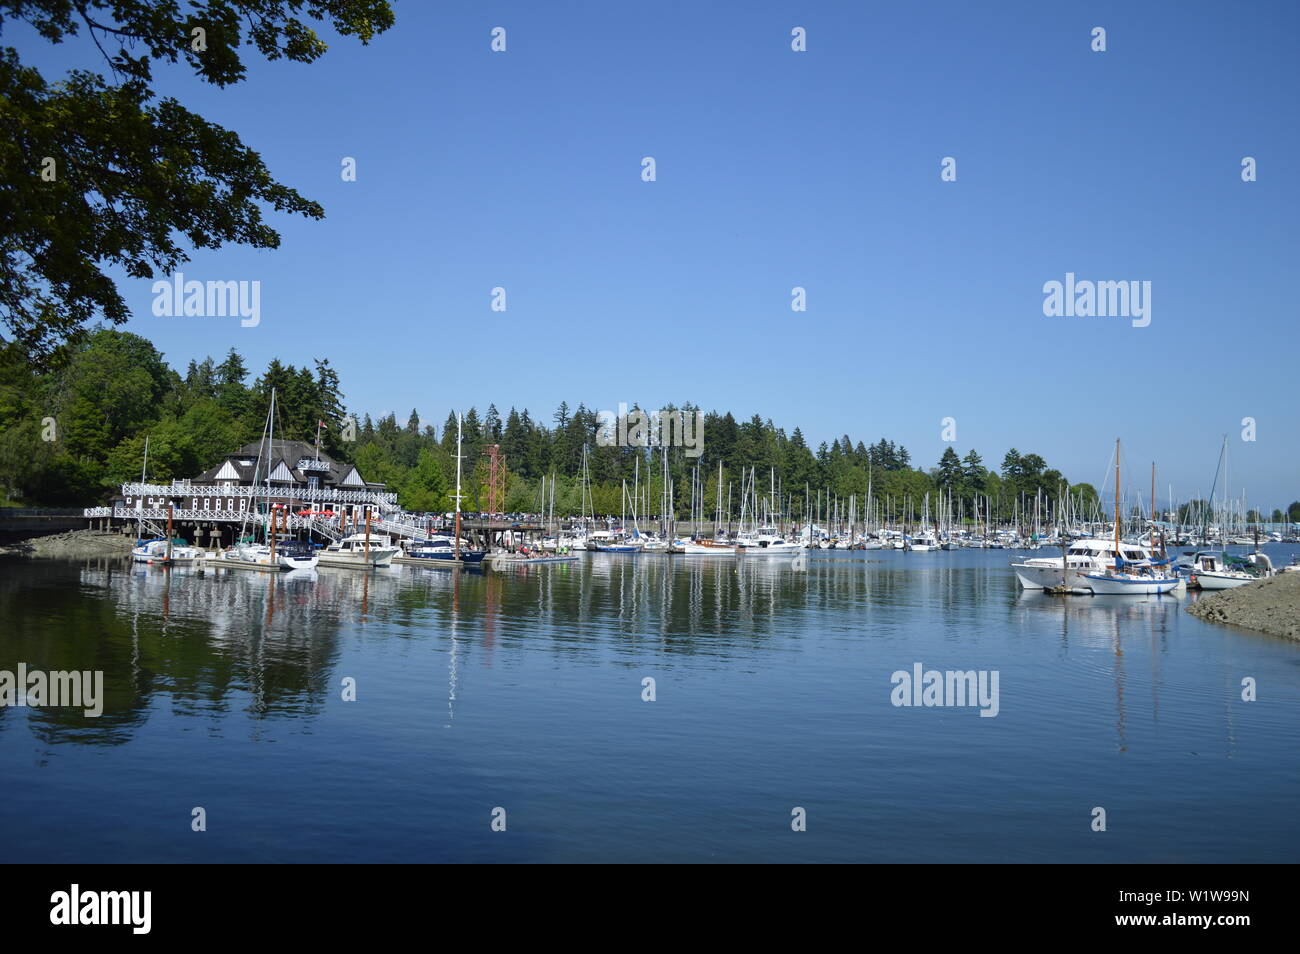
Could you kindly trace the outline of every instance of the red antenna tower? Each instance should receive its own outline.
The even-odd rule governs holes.
[[[500,452],[499,444],[492,444],[485,449],[484,453],[489,459],[488,492],[488,513],[493,514],[503,511],[506,493],[507,476],[505,455]]]

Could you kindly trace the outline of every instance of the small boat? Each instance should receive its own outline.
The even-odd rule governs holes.
[[[168,540],[162,537],[149,540],[142,540],[131,550],[133,562],[155,565],[188,565],[199,561],[203,556],[204,551],[199,548],[191,546],[184,539],[176,538],[171,541],[170,554]]]
[[[233,546],[221,552],[216,560],[209,565],[232,569],[244,569],[265,572],[281,572],[291,568],[278,559],[278,555],[272,558],[271,549],[268,545],[249,542]]]
[[[706,539],[695,539],[681,538],[672,544],[671,553],[683,555],[731,557],[738,555],[739,550],[737,546]]]
[[[221,552],[211,564],[220,567],[271,572],[314,569],[318,562],[317,548],[309,542],[287,539],[275,541],[274,549],[269,544],[250,542],[240,543]]]
[[[622,531],[598,530],[590,533],[587,539],[587,547],[588,551],[622,553],[637,553],[643,549],[643,541],[639,538],[627,538]]]
[[[359,569],[372,569],[391,566],[393,558],[399,553],[398,548],[392,545],[389,537],[382,535],[356,533],[333,542],[318,553],[319,565],[326,566]]]
[[[503,551],[494,552],[488,555],[485,562],[494,569],[500,569],[511,566],[557,563],[566,563],[577,562],[579,558],[574,555],[540,551],[524,551],[515,552]]]
[[[436,562],[459,561],[464,564],[476,564],[482,562],[488,551],[472,549],[462,545],[458,557],[454,539],[446,536],[435,536],[426,541],[418,543],[407,550],[406,555],[414,560]]]
[[[797,542],[785,540],[775,527],[760,527],[752,537],[742,538],[738,541],[744,556],[792,556],[797,554],[804,548]],[[823,541],[823,548],[829,547],[829,541]]]
[[[926,552],[939,549],[939,543],[934,534],[929,531],[922,531],[910,539],[908,548],[913,551],[920,552]]]
[[[1261,553],[1254,556],[1263,557],[1263,563],[1253,563],[1245,558],[1237,557],[1221,551],[1202,551],[1193,555],[1189,583],[1204,590],[1219,590],[1235,588],[1271,575],[1272,566]]]
[[[276,558],[283,567],[288,570],[307,570],[314,569],[318,564],[318,547],[307,541],[287,539],[276,542]]]

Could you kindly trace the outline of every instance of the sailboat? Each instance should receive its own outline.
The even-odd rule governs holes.
[[[587,549],[591,551],[610,553],[639,553],[643,550],[645,541],[640,537],[639,531],[634,527],[630,536],[626,529],[626,510],[628,497],[625,478],[622,487],[622,501],[623,511],[620,523],[618,528],[592,531],[587,538]]]
[[[1157,595],[1171,592],[1183,582],[1172,566],[1172,560],[1155,561],[1135,566],[1129,571],[1125,571],[1126,561],[1120,556],[1116,556],[1114,567],[1104,571],[1085,574],[1085,580],[1094,595]],[[1120,443],[1117,438],[1116,447],[1115,525],[1114,547],[1117,554],[1121,551],[1121,539],[1122,521],[1121,516]],[[1152,515],[1154,520],[1154,494],[1152,504]]]
[[[189,545],[185,539],[173,538],[169,507],[169,516],[166,536],[147,539],[143,538],[143,511],[144,499],[142,495],[138,505],[141,514],[137,521],[137,542],[131,552],[133,562],[154,565],[179,565],[195,563],[202,558],[203,552],[200,548]],[[147,434],[145,444],[142,467],[141,485],[147,481],[147,465],[149,446],[149,437]]]
[[[733,557],[739,554],[738,546],[724,542],[721,538],[721,525],[722,503],[721,497],[722,475],[722,464],[719,460],[718,478],[716,484],[716,504],[713,535],[711,539],[700,536],[684,537],[673,542],[670,552],[680,555],[695,556],[714,556]],[[697,527],[699,522],[698,515],[703,506],[703,496],[704,488],[699,479],[697,466],[693,473],[692,496],[692,526]]]
[[[274,422],[276,390],[272,388],[266,424],[264,428],[262,445],[267,449],[264,456],[260,446],[255,475],[266,457],[266,522],[262,525],[266,541],[260,542],[245,536],[247,516],[241,526],[240,541],[221,553],[213,565],[226,568],[251,570],[265,572],[277,572],[315,568],[318,562],[317,554],[310,544],[297,541],[277,540],[277,532],[282,521],[286,539],[288,535],[288,512],[283,506],[271,504],[271,458],[274,452]]]
[[[1220,550],[1202,550],[1186,556],[1188,569],[1190,573],[1190,584],[1204,590],[1219,590],[1235,588],[1271,575],[1271,565],[1262,554],[1256,554],[1264,560],[1244,558],[1227,553],[1226,546],[1235,541],[1221,541]],[[1227,484],[1227,461],[1228,441],[1225,435],[1210,495],[1210,503],[1212,507],[1221,469],[1224,473],[1224,483]],[[1204,512],[1203,522],[1200,536],[1202,540],[1208,539],[1210,510],[1208,506]],[[1225,504],[1225,525],[1227,515]]]
[[[777,497],[773,468],[770,472],[771,487],[769,500],[764,503],[767,518],[771,518],[755,529],[752,534],[739,536],[737,541],[744,556],[793,556],[801,552],[804,548],[798,541],[787,540],[779,529],[779,510],[776,503]],[[757,497],[753,469],[751,468],[750,490],[753,495],[753,512],[757,515]]]

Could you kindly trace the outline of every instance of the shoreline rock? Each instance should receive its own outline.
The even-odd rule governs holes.
[[[1300,572],[1285,572],[1263,580],[1201,598],[1187,608],[1188,612],[1207,622],[1232,625],[1283,638],[1300,641]]]
[[[35,537],[0,548],[0,556],[14,556],[48,558],[80,558],[128,555],[135,543],[132,538],[113,531],[85,530],[77,530]]]

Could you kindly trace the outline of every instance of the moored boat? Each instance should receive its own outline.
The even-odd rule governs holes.
[[[1142,565],[1151,563],[1151,552],[1138,544],[1121,543],[1117,548],[1112,540],[1093,538],[1077,540],[1068,547],[1064,557],[1037,557],[1010,563],[1023,589],[1045,589],[1064,586],[1071,592],[1085,594],[1093,591],[1087,578],[1089,574],[1103,573],[1114,565],[1117,557],[1129,565]]]
[[[404,562],[411,563],[455,563],[458,559],[461,564],[476,564],[482,562],[488,551],[468,547],[462,543],[458,554],[454,539],[447,536],[436,536],[424,541],[419,542],[407,549]]]
[[[1144,572],[1128,572],[1112,571],[1084,575],[1093,595],[1156,595],[1168,593],[1178,588],[1182,581],[1178,576],[1170,573],[1163,573],[1155,569]]]
[[[387,568],[400,550],[391,544],[390,538],[384,535],[357,533],[333,542],[318,553],[319,565],[324,566],[363,569]]]
[[[797,554],[804,548],[798,542],[788,541],[780,535],[776,527],[760,527],[752,537],[743,537],[738,541],[742,555],[748,556],[792,556]]]
[[[1243,558],[1221,551],[1200,551],[1193,556],[1189,574],[1189,583],[1204,590],[1217,590],[1232,589],[1263,578],[1272,574],[1272,564],[1264,554],[1256,554],[1251,558]]]

